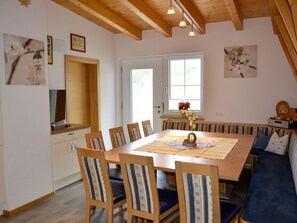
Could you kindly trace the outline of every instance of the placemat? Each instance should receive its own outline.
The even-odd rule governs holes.
[[[196,147],[188,147],[182,145],[183,141],[186,137],[186,136],[170,134],[163,137],[153,142],[139,148],[135,149],[137,151],[150,152],[164,154],[170,154],[186,156],[205,158],[218,159],[224,159],[232,149],[236,143],[237,143],[238,139],[227,138],[205,137],[197,137],[197,143]]]

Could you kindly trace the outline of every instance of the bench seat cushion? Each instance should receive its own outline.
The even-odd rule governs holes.
[[[255,171],[252,178],[248,193],[245,207],[242,216],[243,220],[254,223],[276,223],[280,222],[285,223],[297,223],[297,199],[289,158],[287,155],[282,156],[262,151],[266,154],[261,154],[258,158],[256,165]]]

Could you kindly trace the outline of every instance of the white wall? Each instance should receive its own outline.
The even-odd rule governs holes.
[[[203,114],[207,121],[213,121],[245,122],[252,123],[267,123],[268,118],[275,115],[275,107],[278,101],[286,99],[291,107],[297,108],[297,84],[292,74],[287,61],[277,38],[273,33],[270,18],[254,19],[244,20],[244,31],[235,31],[232,22],[224,22],[207,24],[206,34],[197,36],[193,38],[188,37],[189,27],[185,29],[173,28],[173,38],[166,38],[155,31],[149,31],[143,32],[143,41],[136,41],[124,35],[117,35],[115,43],[117,64],[117,119],[120,124],[121,118],[120,109],[120,60],[124,58],[144,56],[188,53],[203,52],[204,56],[204,101]],[[243,46],[246,45],[258,45],[258,63],[257,78],[244,79],[236,78],[224,79],[224,47],[229,46]],[[222,112],[224,116],[216,116],[216,112]]]
[[[3,122],[4,161],[6,192],[7,201],[5,205],[5,210],[12,210],[53,191],[50,140],[49,113],[48,90],[48,80],[46,85],[38,86],[22,85],[6,85],[5,81],[3,37],[4,33],[41,40],[46,42],[46,4],[45,0],[33,1],[31,6],[27,8],[20,5],[19,1],[1,0],[0,3],[0,79],[1,103]],[[46,80],[47,78],[47,64],[46,66]]]
[[[99,82],[100,86],[101,120],[101,128],[107,149],[111,147],[110,139],[108,129],[115,126],[114,116],[115,118],[115,82],[114,35],[102,28],[78,16],[74,13],[49,0],[47,0],[47,34],[52,36],[54,44],[53,57],[53,65],[48,65],[50,88],[53,89],[65,89],[64,57],[64,54],[95,59],[100,60],[100,78]],[[72,33],[86,37],[86,53],[79,52],[70,50],[70,33]]]
[[[53,191],[52,180],[52,158],[50,138],[49,103],[49,88],[65,88],[64,63],[64,54],[97,59],[100,61],[100,81],[101,89],[100,93],[101,113],[101,124],[107,148],[111,147],[108,132],[109,127],[114,127],[115,105],[115,79],[114,38],[113,34],[93,24],[49,0],[32,1],[31,5],[26,8],[17,1],[0,0],[0,78],[1,102],[3,121],[4,155],[6,194],[7,201],[4,209],[10,211],[45,195]],[[54,36],[54,65],[46,65],[46,86],[38,86],[5,85],[5,81],[3,37],[4,33],[27,37],[45,41],[46,48],[46,35]],[[70,33],[86,36],[86,53],[70,51]]]

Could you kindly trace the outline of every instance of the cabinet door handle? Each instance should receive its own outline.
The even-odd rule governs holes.
[[[69,142],[68,147],[68,152],[72,152],[73,150],[73,142]]]
[[[74,140],[73,142],[73,150],[74,152],[77,148],[76,142]]]
[[[67,134],[69,135],[74,135],[76,133],[72,132],[70,133]]]

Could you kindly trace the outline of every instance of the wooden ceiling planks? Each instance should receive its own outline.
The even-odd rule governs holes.
[[[270,0],[269,4],[272,17],[273,17],[272,21],[274,20],[276,24],[279,31],[277,34],[282,47],[284,51],[293,74],[297,82],[297,41],[296,37],[297,33],[295,17],[296,15],[296,0]]]
[[[293,45],[295,49],[296,52],[297,50],[297,41],[296,37],[295,28],[292,16],[291,9],[289,3],[285,0],[275,0],[275,2],[279,11],[283,21],[286,27],[287,31],[289,35]]]
[[[293,19],[294,23],[296,36],[297,36],[297,0],[291,0],[290,3],[291,8],[292,12]]]
[[[177,27],[181,18],[181,13],[176,9],[177,13],[173,15],[167,15],[167,10],[169,6],[169,0],[131,0],[127,1],[121,0],[76,0],[74,1],[92,2],[96,2],[109,11],[118,18],[121,18],[135,27],[140,30],[146,30],[155,29],[166,36],[170,36],[170,32],[168,27]],[[196,25],[198,26],[201,33],[205,33],[205,24],[214,22],[227,21],[232,21],[239,31],[241,25],[240,20],[248,18],[253,18],[266,16],[270,16],[270,13],[268,5],[268,0],[177,0],[183,2],[184,5],[191,5],[187,9],[191,15],[191,19],[195,20]],[[78,6],[72,3],[70,3],[75,0],[51,0],[72,11],[98,25],[114,33],[118,33],[123,32],[121,26],[120,28],[114,20],[106,21],[111,18],[101,18]],[[123,2],[132,2],[136,3],[142,2],[151,8],[154,12],[149,14],[141,12],[137,7],[132,7],[127,4],[123,4]],[[231,2],[232,6],[230,14],[225,3],[225,1]],[[234,15],[235,12],[235,19],[229,14]],[[152,16],[152,19],[146,18]],[[136,34],[132,35],[134,39]],[[235,4],[236,10],[233,8]],[[124,30],[128,29],[124,26]],[[127,34],[131,36],[131,32]],[[157,17],[159,19],[153,19]]]
[[[205,27],[207,23],[227,21],[232,21],[236,30],[243,30],[243,20],[246,19],[262,17],[271,17],[274,33],[278,35],[279,40],[287,57],[293,73],[296,79],[297,63],[297,0],[172,0],[177,3],[185,10],[189,17],[188,24],[192,21],[196,26],[201,34],[206,32]],[[166,37],[172,36],[172,27],[177,27],[181,18],[182,13],[176,7],[176,14],[171,15],[167,15],[170,0],[51,0],[54,2],[66,8],[113,33],[124,33],[137,40],[141,40],[143,30],[148,30],[155,29]]]

